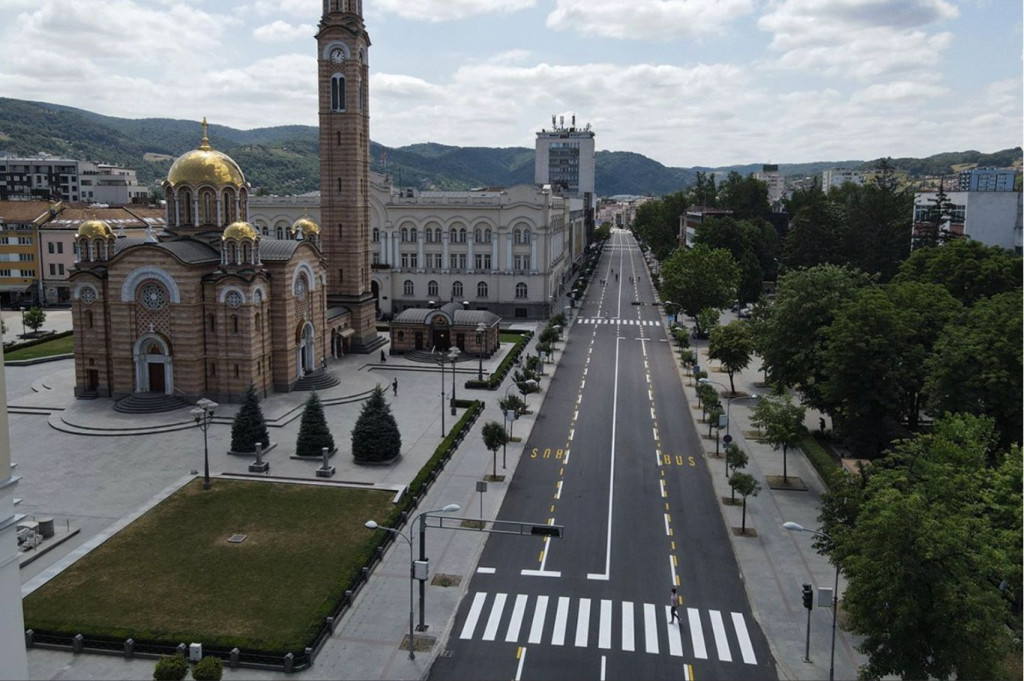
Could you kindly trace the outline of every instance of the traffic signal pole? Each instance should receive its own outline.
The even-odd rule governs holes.
[[[806,639],[805,648],[805,662],[810,664],[809,649],[811,618],[811,613],[813,606],[813,593],[812,586],[808,584],[804,584],[802,593],[803,599],[803,604],[807,611]]]

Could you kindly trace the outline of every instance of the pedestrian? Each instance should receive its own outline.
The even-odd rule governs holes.
[[[821,416],[819,419],[819,429],[822,434],[824,434],[826,425],[825,419]]]
[[[396,377],[393,381],[392,386],[394,396],[397,396],[398,386],[398,382]]]
[[[380,350],[380,362],[382,363],[386,363],[387,359],[384,350]]]
[[[678,601],[677,588],[674,586],[671,590],[670,603],[670,609],[671,615],[670,624],[675,622],[677,620],[681,620],[678,615],[677,609]]]
[[[616,282],[620,281],[619,280],[619,275],[617,272],[615,275]]]

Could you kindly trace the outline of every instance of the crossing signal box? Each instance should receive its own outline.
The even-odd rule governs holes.
[[[811,584],[803,584],[802,599],[803,597],[803,606],[810,611],[813,607],[813,590]]]

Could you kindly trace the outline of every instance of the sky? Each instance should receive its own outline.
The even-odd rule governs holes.
[[[854,160],[925,155],[973,149],[988,153],[1023,144],[1022,0],[363,0],[369,36],[371,139],[392,148],[426,141],[458,146],[532,147],[536,131],[551,127],[551,115],[577,116],[577,124],[591,123],[599,150],[636,152],[674,167]],[[0,0],[0,96],[63,104],[117,117],[201,119],[242,129],[291,124],[317,125],[315,31],[323,6],[319,0]]]

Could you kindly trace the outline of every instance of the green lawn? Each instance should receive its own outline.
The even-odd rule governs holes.
[[[817,439],[813,434],[806,434],[800,442],[800,447],[827,485],[828,485],[832,477],[837,471],[841,470],[841,463],[830,453],[825,448]]]
[[[68,354],[73,352],[73,335],[68,335],[63,337],[54,339],[31,347],[15,350],[5,354],[5,360],[25,360],[64,354]]]
[[[192,642],[276,653],[300,652],[312,639],[337,596],[344,592],[376,544],[376,536],[363,526],[369,518],[385,523],[393,507],[393,492],[214,479],[211,491],[205,491],[197,478],[23,600],[26,627],[42,632],[76,633],[169,643]],[[228,543],[227,538],[236,533],[249,535],[241,544]]]
[[[521,333],[505,332],[501,332],[499,335],[499,339],[501,343],[515,343],[519,341],[522,337]]]

